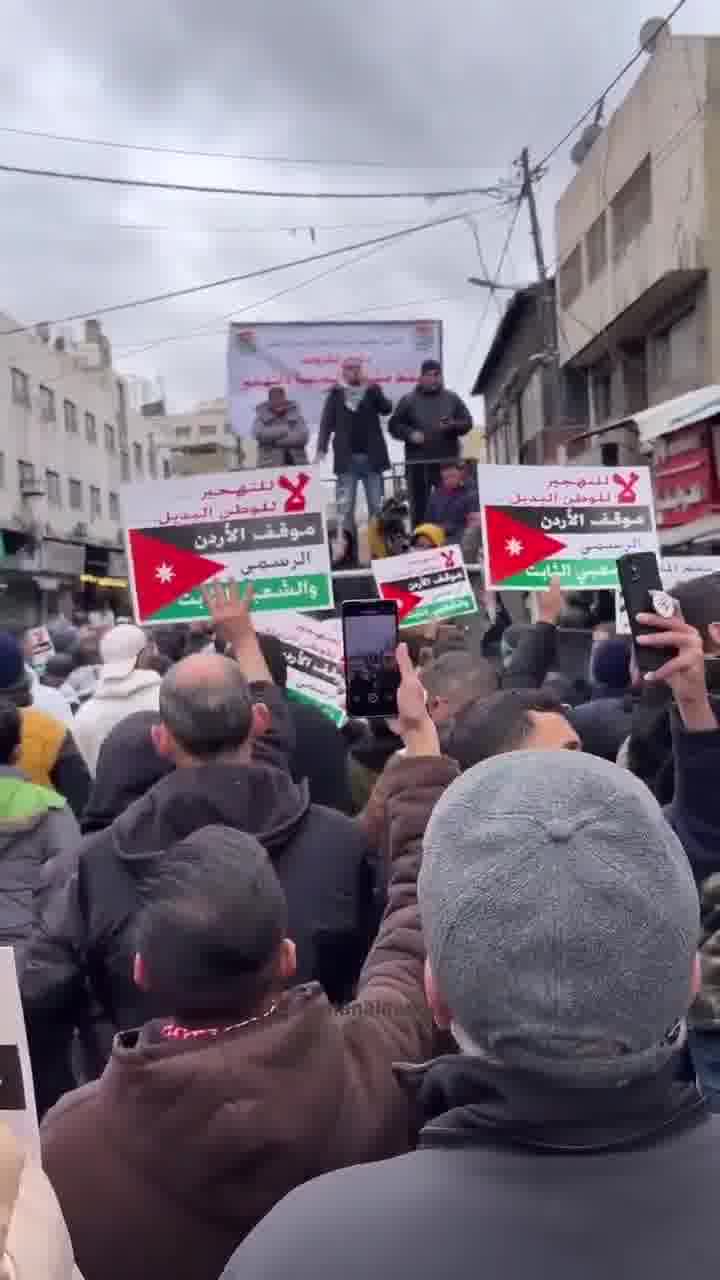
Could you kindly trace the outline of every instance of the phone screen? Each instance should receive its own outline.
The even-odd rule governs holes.
[[[345,602],[342,612],[348,714],[353,717],[393,716],[397,714],[397,694],[400,678],[396,658],[398,639],[397,609],[394,602],[387,601]]]

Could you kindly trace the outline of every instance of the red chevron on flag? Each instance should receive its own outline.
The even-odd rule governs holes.
[[[540,530],[531,527],[495,508],[487,507],[485,511],[487,546],[491,583],[500,586],[503,580],[523,572],[536,563],[566,550],[566,544]]]
[[[395,601],[398,607],[398,622],[401,623],[422,601],[422,597],[411,592],[402,587],[391,584],[380,584],[381,595],[385,599]]]
[[[199,586],[226,569],[225,565],[151,536],[138,530],[128,530],[128,536],[139,616],[139,620],[147,620],[154,614],[170,605],[181,596]]]

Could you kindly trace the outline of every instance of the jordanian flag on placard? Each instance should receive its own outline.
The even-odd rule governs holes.
[[[491,581],[494,587],[510,581],[538,563],[567,551],[567,544],[522,521],[522,513],[519,509],[516,518],[497,508],[487,507],[485,513],[487,540],[487,550]]]
[[[164,538],[152,536],[152,532],[129,529],[128,538],[130,555],[132,563],[139,618],[144,621],[149,621],[173,604],[181,596],[194,590],[226,570],[223,564],[177,546]]]

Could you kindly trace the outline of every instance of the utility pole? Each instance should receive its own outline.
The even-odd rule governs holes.
[[[543,345],[552,375],[552,413],[553,425],[558,425],[562,415],[562,392],[557,345],[554,291],[547,270],[535,195],[533,176],[530,165],[529,149],[524,147],[519,161],[522,177],[521,199],[527,200],[532,238],[540,287],[538,306]]]

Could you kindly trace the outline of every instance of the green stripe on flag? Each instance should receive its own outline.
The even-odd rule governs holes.
[[[330,577],[325,574],[297,576],[290,579],[260,579],[255,583],[256,595],[252,613],[310,609],[321,610],[332,606]],[[156,623],[201,620],[208,617],[200,590],[194,591],[144,619],[148,623]],[[264,598],[261,593],[265,589],[269,589],[273,595]],[[283,591],[283,584],[287,586],[288,590]],[[241,583],[241,594],[245,588]]]
[[[288,698],[294,701],[315,707],[333,721],[338,727],[342,727],[346,719],[346,713],[339,707],[323,701],[305,692],[300,692],[287,687],[286,691]]]
[[[564,559],[545,561],[523,572],[496,582],[493,589],[521,588],[527,590],[542,591],[548,586],[551,578],[557,575],[563,590],[584,590],[619,589],[616,559],[582,559],[576,560]]]

